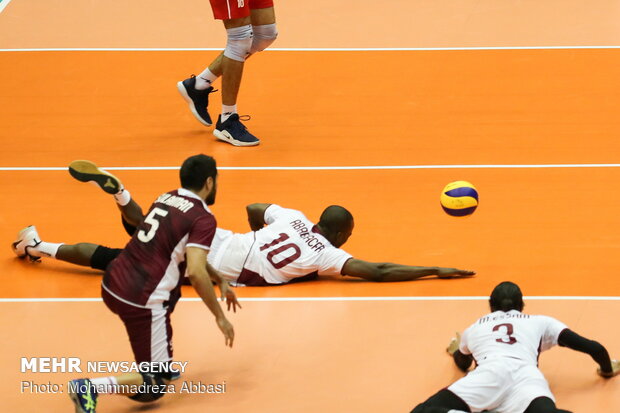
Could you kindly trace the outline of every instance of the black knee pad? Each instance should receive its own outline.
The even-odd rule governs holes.
[[[166,385],[161,374],[142,373],[143,383],[140,387],[140,392],[129,398],[135,401],[145,403],[149,403],[157,400],[164,396],[166,388]]]
[[[415,407],[410,413],[443,413],[452,410],[458,410],[467,412],[471,411],[468,405],[460,398],[456,394],[444,388],[432,396],[423,403]]]
[[[572,413],[565,410],[560,410],[556,407],[555,402],[551,399],[547,397],[540,397],[533,400],[525,411],[524,413]]]
[[[122,249],[116,249],[110,248],[103,246],[98,246],[95,250],[91,258],[90,262],[91,268],[100,270],[105,271],[107,267],[122,251]]]

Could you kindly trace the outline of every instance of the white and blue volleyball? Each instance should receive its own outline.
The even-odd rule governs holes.
[[[479,200],[478,193],[475,187],[470,183],[466,181],[455,181],[446,185],[441,194],[440,200],[443,210],[449,215],[456,217],[463,217],[471,215],[475,211],[478,206]]]

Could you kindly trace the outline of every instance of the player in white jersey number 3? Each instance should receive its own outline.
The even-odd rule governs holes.
[[[452,340],[448,349],[458,367],[466,372],[474,360],[478,366],[462,378],[414,408],[411,413],[453,413],[490,411],[500,413],[571,413],[566,410],[558,409],[547,382],[538,367],[539,353],[558,345],[589,354],[599,364],[598,375],[609,379],[620,372],[620,363],[616,360],[611,360],[606,349],[599,343],[580,336],[552,317],[522,314],[524,304],[519,286],[511,282],[503,282],[494,289],[490,297],[491,313],[480,318],[460,336]]]

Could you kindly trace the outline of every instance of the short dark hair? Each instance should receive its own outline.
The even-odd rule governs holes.
[[[353,220],[352,214],[342,206],[333,205],[326,208],[321,215],[319,221],[319,226],[324,229],[332,233],[344,232],[349,229]]]
[[[181,186],[186,189],[195,190],[200,190],[205,184],[208,177],[212,177],[214,180],[217,176],[217,168],[215,159],[209,156],[203,154],[199,154],[187,158],[183,163],[180,170],[180,176]]]
[[[507,312],[513,310],[522,311],[524,306],[522,292],[517,284],[507,281],[496,286],[491,294],[489,302],[492,312],[499,311]]]

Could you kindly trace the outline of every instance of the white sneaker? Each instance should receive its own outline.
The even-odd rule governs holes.
[[[31,225],[23,229],[18,233],[17,240],[12,243],[12,248],[13,252],[17,255],[17,257],[22,259],[26,257],[30,258],[31,261],[38,261],[39,257],[32,256],[28,252],[28,247],[35,247],[41,243],[41,240],[39,236],[35,227]]]

